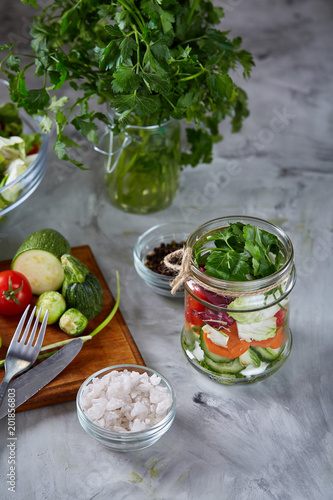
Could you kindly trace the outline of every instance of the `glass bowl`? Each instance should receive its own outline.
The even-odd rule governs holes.
[[[41,134],[40,140],[42,144],[37,157],[20,176],[10,183],[0,189],[0,201],[2,198],[6,199],[11,198],[5,194],[10,193],[16,193],[17,197],[15,201],[1,209],[0,210],[0,223],[30,196],[35,190],[41,182],[47,168],[48,138],[47,134]],[[41,133],[37,120],[28,115],[23,109],[19,109],[19,115],[22,121],[24,134],[37,133]],[[4,80],[0,78],[0,103],[5,103],[10,102],[8,87],[8,83]]]
[[[128,364],[116,365],[102,369],[88,377],[81,386],[77,394],[76,403],[78,419],[83,429],[101,444],[114,451],[125,452],[140,450],[149,447],[162,437],[165,432],[171,427],[175,416],[176,404],[176,398],[175,393],[171,385],[164,377],[154,370],[143,366]],[[108,373],[115,370],[120,371],[127,370],[132,372],[147,373],[149,377],[154,374],[158,376],[161,380],[159,386],[167,388],[167,393],[171,394],[172,404],[164,418],[155,425],[144,430],[132,432],[116,432],[109,430],[94,423],[84,412],[82,404],[82,395],[87,385],[91,383],[94,378],[101,378]]]
[[[137,241],[133,251],[135,269],[140,277],[144,280],[146,284],[159,294],[169,297],[184,297],[184,288],[180,287],[176,293],[172,296],[170,284],[175,277],[170,276],[166,276],[153,271],[144,264],[148,253],[152,251],[163,243],[169,243],[172,241],[178,242],[186,241],[191,232],[197,227],[194,224],[183,222],[178,223],[162,223],[151,228],[141,235]]]

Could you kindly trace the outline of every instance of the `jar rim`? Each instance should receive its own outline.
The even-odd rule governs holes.
[[[190,277],[196,278],[202,282],[202,283],[220,290],[235,292],[260,292],[260,290],[274,285],[283,281],[292,273],[294,265],[294,252],[292,243],[288,235],[278,226],[273,223],[257,217],[236,215],[237,216],[228,216],[216,218],[204,223],[194,230],[188,237],[186,243],[186,247],[192,249],[194,243],[198,242],[202,237],[207,235],[211,232],[215,232],[219,228],[228,227],[230,222],[242,222],[248,224],[252,222],[260,228],[268,231],[278,237],[279,241],[282,246],[285,253],[286,261],[277,271],[270,275],[265,277],[247,281],[230,281],[210,276],[203,272],[196,266],[191,257],[190,273]]]

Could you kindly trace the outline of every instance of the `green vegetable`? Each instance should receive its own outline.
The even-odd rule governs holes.
[[[22,134],[23,125],[18,113],[17,106],[12,103],[8,103],[3,105],[0,104],[0,189],[10,184],[23,174],[33,161],[37,158],[37,154],[28,155],[29,152],[33,150],[32,146],[40,148],[40,134]],[[0,196],[0,211],[13,203],[17,200],[21,188],[18,184],[5,189]]]
[[[280,268],[284,261],[284,256],[280,249],[280,244],[278,238],[274,235],[255,226],[245,224],[237,222],[206,237],[198,241],[194,249],[194,260],[197,267],[204,267],[206,273],[211,276],[228,281],[244,281],[266,277],[274,273]]]
[[[117,278],[117,294],[116,301],[111,311],[101,324],[97,327],[88,335],[81,337],[84,343],[91,339],[102,330],[103,330],[112,319],[116,313],[118,309],[120,301],[120,291],[119,274],[117,270],[116,274]],[[64,345],[72,341],[74,339],[68,339],[66,340],[47,345],[43,346],[41,349],[42,354],[39,355],[37,359],[42,359],[51,356],[55,351],[48,352],[44,353],[46,351],[50,351],[51,349],[55,349]],[[5,358],[0,361],[0,367],[3,367],[5,362]]]
[[[38,313],[39,309],[41,309],[41,313],[39,319],[40,322],[42,322],[44,318],[47,309],[49,312],[47,324],[52,324],[58,321],[66,309],[66,302],[63,296],[59,292],[53,291],[49,291],[41,294],[37,301],[36,306],[36,318]]]
[[[204,359],[204,360],[209,369],[221,374],[236,374],[240,372],[244,368],[241,364],[238,358],[233,359],[228,362],[219,362],[213,361],[209,356],[208,358],[205,354]]]
[[[64,277],[64,272],[60,260],[62,255],[70,253],[70,245],[66,238],[57,231],[53,229],[41,229],[28,236],[23,242],[17,251],[12,261],[11,268],[16,271],[22,272],[27,278],[31,285],[33,294],[39,295],[45,292],[59,289],[63,283]]]
[[[73,336],[77,336],[81,334],[86,328],[88,323],[88,319],[78,310],[74,308],[70,308],[62,315],[59,321],[59,325],[62,331],[68,334]]]
[[[248,116],[247,95],[228,74],[241,66],[245,80],[249,77],[254,63],[250,53],[241,48],[241,37],[230,38],[228,32],[215,28],[224,17],[224,11],[209,0],[143,0],[139,2],[132,0],[123,0],[103,3],[92,0],[79,1],[73,0],[55,0],[43,7],[43,11],[34,18],[31,32],[33,53],[27,66],[21,65],[21,55],[11,43],[0,46],[0,50],[7,52],[1,63],[0,68],[8,77],[12,100],[31,114],[39,114],[42,118],[41,127],[44,132],[49,132],[54,121],[57,126],[57,138],[54,148],[58,157],[82,167],[80,162],[68,156],[67,148],[79,146],[66,135],[65,126],[71,125],[90,141],[97,144],[97,121],[110,122],[105,114],[89,109],[89,102],[97,96],[100,103],[107,102],[118,112],[115,131],[120,132],[126,124],[146,125],[157,124],[172,117],[193,124],[186,129],[190,150],[183,154],[182,163],[194,166],[201,162],[209,163],[212,158],[212,144],[222,139],[218,129],[221,121],[230,116],[232,131],[239,131],[243,119]],[[43,82],[39,88],[27,89],[26,84],[26,72],[30,67]],[[70,104],[67,95],[57,98],[58,91],[66,84],[78,91],[75,101]],[[21,0],[37,8],[39,0]]]
[[[258,304],[263,303],[265,299],[263,295],[258,296],[254,295],[252,296],[242,296],[238,297],[231,302],[228,306],[228,315],[237,321],[238,325],[242,324],[246,325],[247,324],[259,323],[274,316],[280,309],[281,307],[280,303],[267,308],[256,311],[246,312],[250,310],[258,307]],[[267,306],[274,298],[271,294],[267,300]],[[232,312],[235,311],[241,311],[244,310],[245,312]]]
[[[87,267],[75,257],[66,254],[61,257],[61,261],[64,272],[64,279],[62,289],[62,293],[69,307],[78,309],[88,320],[92,319],[102,311],[103,301],[103,289],[97,277],[91,273]]]
[[[6,103],[4,104],[0,104],[0,125],[1,123],[0,132],[0,136],[7,138],[11,136],[21,136],[23,128],[22,121],[18,114],[18,110],[16,105],[12,103]]]

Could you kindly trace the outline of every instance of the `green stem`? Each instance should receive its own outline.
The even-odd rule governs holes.
[[[121,0],[119,0],[119,2],[118,3],[122,5],[124,9],[128,11],[133,17],[135,19],[137,23],[140,27],[143,32],[144,30],[145,25],[140,13],[136,8],[136,12],[134,12],[134,6],[128,6],[125,1]],[[140,19],[141,16],[141,21]]]
[[[187,26],[189,26],[191,22],[193,16],[197,5],[198,4],[198,0],[194,0],[194,1],[191,8],[187,21]]]
[[[186,77],[179,80],[181,81],[188,81],[196,78],[205,72],[205,69],[201,69],[203,70],[199,70],[201,71],[197,73],[188,77]]]

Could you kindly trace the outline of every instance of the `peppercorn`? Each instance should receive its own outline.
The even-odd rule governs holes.
[[[172,277],[177,275],[178,271],[168,268],[164,263],[164,258],[171,253],[184,247],[185,243],[184,241],[178,243],[174,239],[169,243],[163,243],[158,247],[156,247],[146,255],[145,266],[154,272],[163,275]],[[180,264],[182,258],[174,257],[169,261],[173,264]]]

